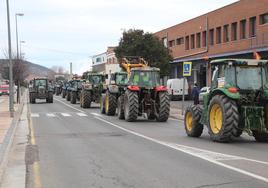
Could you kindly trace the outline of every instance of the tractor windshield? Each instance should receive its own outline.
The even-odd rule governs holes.
[[[226,83],[227,83],[234,86],[236,85],[239,89],[246,90],[259,90],[262,86],[266,86],[267,84],[267,70],[259,66],[244,66],[246,67],[240,66],[236,66],[238,67],[232,67],[231,69],[227,69],[225,75]],[[236,71],[236,75],[235,73]]]
[[[35,80],[35,85],[38,86],[46,86],[47,81],[45,80]]]
[[[116,84],[121,85],[126,85],[128,83],[127,74],[117,74],[116,77]]]
[[[102,83],[102,75],[90,75],[89,78],[89,80],[92,84],[97,85],[101,83]]]
[[[160,81],[159,72],[155,71],[141,71],[137,70],[139,71],[133,71],[130,78],[130,84],[142,87],[153,87],[158,86],[160,85]]]

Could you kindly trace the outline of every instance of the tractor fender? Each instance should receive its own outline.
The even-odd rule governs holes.
[[[226,96],[231,99],[236,100],[240,99],[240,95],[239,92],[233,93],[229,91],[227,90],[229,89],[223,88],[216,88],[218,89],[214,89],[211,93],[209,99],[209,100],[214,96],[218,94],[221,94]]]
[[[109,85],[108,88],[109,92],[112,93],[119,93],[119,87],[116,85]]]

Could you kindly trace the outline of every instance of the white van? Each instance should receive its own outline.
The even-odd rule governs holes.
[[[178,78],[174,79],[168,79],[167,82],[168,93],[169,93],[171,100],[178,99],[182,99],[183,91],[183,78]],[[189,97],[188,96],[188,87],[189,89],[187,80],[186,78],[185,83],[185,90],[184,95],[185,93],[185,98]]]

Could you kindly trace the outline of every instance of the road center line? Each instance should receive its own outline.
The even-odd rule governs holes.
[[[62,101],[58,99],[54,98],[56,101],[60,102],[65,105],[80,112],[85,113],[85,112],[70,105],[65,103],[65,102]]]
[[[97,116],[95,116],[95,118],[106,123],[124,131],[132,134],[145,139],[176,150],[186,153],[190,155],[207,161],[217,165],[237,172],[254,178],[265,182],[268,183],[268,178],[255,174],[245,170],[228,165],[221,162],[227,159],[230,160],[236,160],[241,159],[259,163],[268,164],[267,162],[254,160],[253,159],[249,159],[242,157],[230,155],[214,152],[207,150],[203,150],[198,148],[190,147],[188,146],[165,142],[158,140],[155,139],[133,131],[127,129],[108,121],[101,118]],[[199,152],[202,150],[203,154]]]

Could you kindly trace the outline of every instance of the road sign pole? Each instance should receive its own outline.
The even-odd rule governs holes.
[[[184,115],[184,108],[185,94],[185,77],[183,77],[183,90],[182,99],[182,103],[181,114]]]

